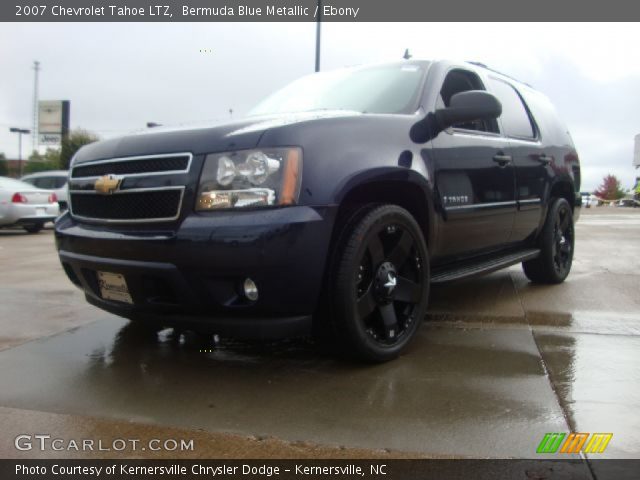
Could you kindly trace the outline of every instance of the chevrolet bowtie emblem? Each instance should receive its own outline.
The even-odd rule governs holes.
[[[94,186],[95,191],[99,194],[108,195],[112,194],[117,191],[123,178],[118,177],[114,175],[106,175],[99,178],[95,181]]]

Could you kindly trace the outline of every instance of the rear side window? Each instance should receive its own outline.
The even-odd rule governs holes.
[[[512,86],[507,83],[490,77],[489,81],[492,91],[502,104],[502,113],[500,119],[506,136],[528,139],[532,139],[536,136],[534,127],[528,112],[520,96]]]

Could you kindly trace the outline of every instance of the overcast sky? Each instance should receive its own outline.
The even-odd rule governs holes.
[[[40,99],[67,99],[71,101],[71,126],[85,128],[105,138],[144,128],[147,121],[170,125],[228,118],[231,107],[235,118],[242,115],[267,94],[300,76],[314,71],[315,27],[313,23],[216,23],[136,24],[96,23],[4,24],[0,31],[0,152],[17,159],[17,137],[8,133],[9,126],[32,128],[33,60],[41,61]],[[407,47],[418,58],[447,58],[478,61],[526,82],[549,96],[570,128],[583,165],[583,191],[595,188],[607,172],[619,176],[625,188],[632,188],[637,171],[632,166],[634,136],[640,132],[640,29],[637,24],[491,24],[325,23],[322,30],[322,70],[376,61],[399,60]],[[26,137],[24,152],[31,151],[31,139]]]

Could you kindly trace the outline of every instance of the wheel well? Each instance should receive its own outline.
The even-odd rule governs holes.
[[[420,227],[426,242],[429,243],[429,212],[425,193],[419,186],[408,182],[388,181],[363,184],[352,189],[341,201],[337,215],[334,231],[334,235],[338,235],[344,224],[350,217],[352,213],[363,205],[373,203],[397,205],[407,210],[414,218]]]
[[[338,211],[336,215],[325,268],[321,298],[316,312],[317,318],[322,320],[314,322],[314,329],[319,333],[324,328],[328,317],[327,310],[329,304],[328,297],[328,281],[330,277],[331,269],[335,261],[336,248],[345,225],[352,217],[354,213],[366,204],[394,204],[406,209],[415,219],[424,235],[425,240],[429,245],[429,209],[425,192],[418,185],[405,181],[382,181],[363,184],[354,188],[347,193],[339,204]]]
[[[552,198],[563,198],[567,200],[573,210],[575,207],[575,195],[572,187],[569,181],[562,181],[554,184],[551,189],[550,196]]]

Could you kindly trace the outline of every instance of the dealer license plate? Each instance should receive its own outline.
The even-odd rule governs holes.
[[[133,304],[133,301],[130,295],[124,276],[116,273],[98,271],[97,273],[100,290],[102,298],[108,300],[113,300],[124,303]]]

